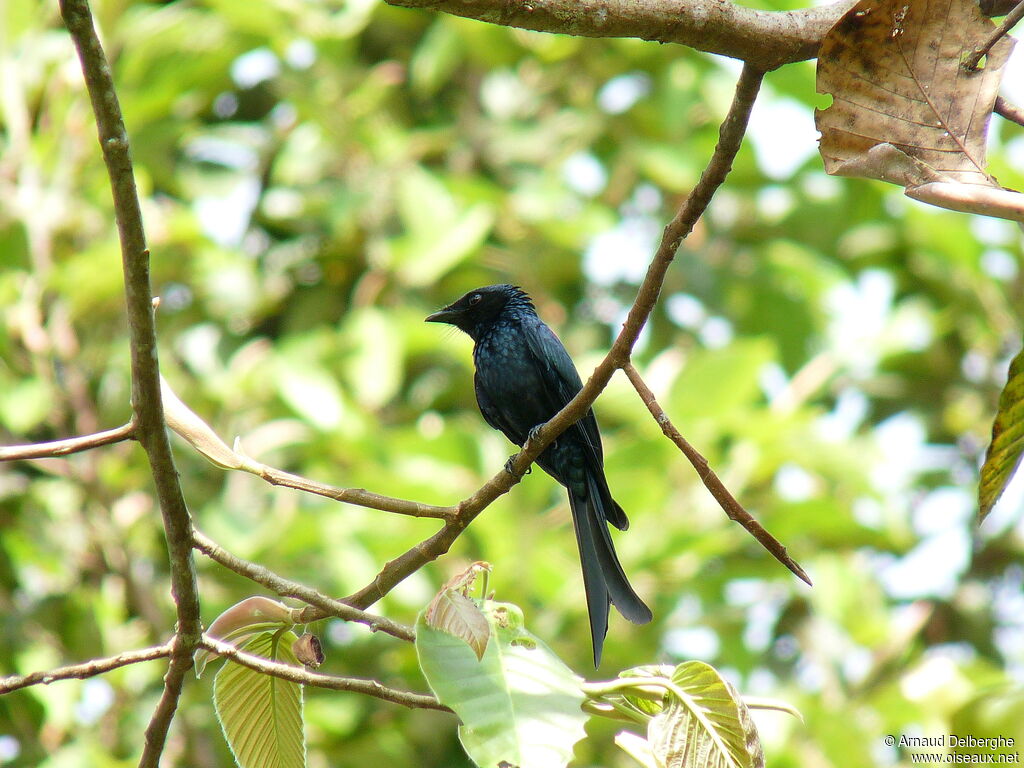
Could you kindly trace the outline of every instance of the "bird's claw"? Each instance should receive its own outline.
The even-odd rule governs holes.
[[[506,472],[517,479],[529,474],[532,472],[532,465],[526,468],[526,470],[522,473],[517,473],[514,469],[514,462],[518,455],[518,453],[509,457],[505,463],[504,468]]]
[[[538,424],[533,427],[529,430],[528,435],[527,442],[535,440],[540,431],[544,424]]]

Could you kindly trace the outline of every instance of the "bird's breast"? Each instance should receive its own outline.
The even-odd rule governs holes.
[[[545,421],[553,415],[543,404],[547,399],[543,395],[546,386],[523,336],[513,328],[498,327],[478,341],[474,350],[474,358],[478,382],[495,406],[507,412],[515,414],[529,428]]]

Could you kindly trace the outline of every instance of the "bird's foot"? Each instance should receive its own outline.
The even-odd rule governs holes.
[[[532,441],[536,438],[544,424],[543,423],[534,426],[529,430],[528,435],[528,441]]]
[[[518,455],[519,454],[515,454],[510,456],[505,463],[504,468],[507,473],[518,479],[532,472],[532,465],[528,467],[523,473],[517,473],[514,469],[514,462]]]

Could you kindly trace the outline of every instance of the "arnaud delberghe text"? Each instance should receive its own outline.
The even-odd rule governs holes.
[[[902,747],[912,747],[919,748],[923,747],[978,748],[995,750],[1015,747],[1015,738],[1002,736],[988,737],[961,736],[954,734],[922,737],[915,736],[901,735],[898,744]]]

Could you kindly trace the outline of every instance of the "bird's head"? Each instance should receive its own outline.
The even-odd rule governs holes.
[[[476,340],[480,333],[499,318],[506,309],[518,308],[533,312],[533,305],[527,294],[518,287],[507,284],[497,284],[483,287],[470,291],[448,306],[428,316],[424,321],[450,324],[459,328]]]

